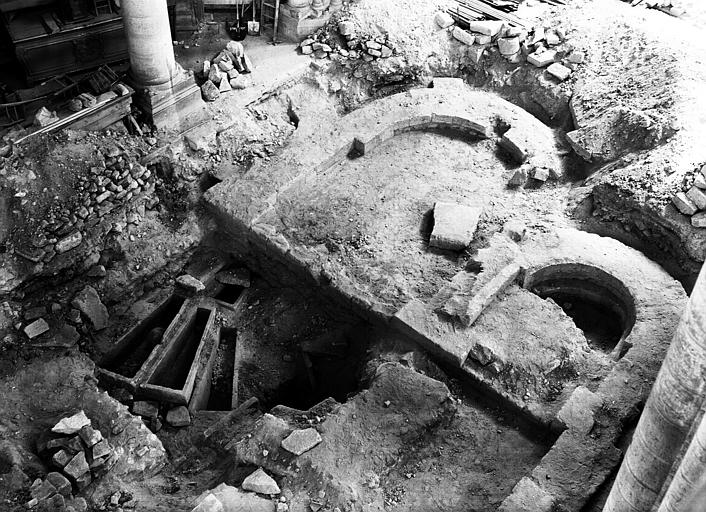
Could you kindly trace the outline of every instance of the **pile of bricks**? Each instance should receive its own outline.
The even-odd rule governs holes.
[[[44,480],[38,479],[33,483],[30,491],[32,498],[28,503],[28,508],[43,508],[49,510],[86,510],[85,501],[71,497],[74,491],[78,492],[86,488],[92,481],[105,475],[116,463],[118,456],[99,430],[92,428],[90,420],[82,410],[72,416],[63,418],[51,429],[51,433],[39,440],[37,446],[39,454],[49,461],[56,471],[48,474]]]
[[[201,87],[202,96],[205,101],[214,101],[219,98],[221,94],[234,90],[243,90],[249,85],[248,79],[241,75],[251,73],[253,65],[245,52],[242,44],[231,40],[224,49],[211,61],[205,59],[201,72],[204,82]]]
[[[316,58],[329,58],[333,60],[346,59],[361,59],[368,62],[378,59],[384,59],[393,56],[395,52],[387,37],[382,35],[374,36],[363,34],[356,30],[355,24],[349,20],[342,20],[337,23],[337,33],[332,34],[324,27],[308,38],[301,42],[300,47],[301,54],[312,55]]]
[[[672,202],[679,212],[689,217],[692,226],[699,228],[706,228],[706,163],[699,167],[701,168],[696,169],[692,177],[688,180],[685,188],[672,196]]]
[[[443,29],[449,30],[453,38],[470,47],[470,54],[474,64],[478,64],[489,48],[496,48],[503,57],[513,63],[527,62],[538,68],[546,68],[546,73],[561,83],[569,78],[573,71],[584,62],[584,54],[567,43],[565,34],[561,28],[539,25],[530,30],[506,25],[503,21],[493,20],[473,21],[469,23],[469,29],[465,30],[455,24],[453,19],[447,12],[438,12],[435,17],[436,24]]]
[[[46,219],[41,220],[38,232],[33,236],[30,245],[15,249],[16,254],[35,263],[51,261],[55,256],[76,248],[82,243],[84,230],[98,224],[102,217],[140,195],[150,195],[155,191],[154,177],[150,170],[133,160],[130,153],[115,146],[98,153],[97,164],[90,168],[90,176],[78,177],[77,192],[78,205],[73,210],[66,207],[53,207]]]

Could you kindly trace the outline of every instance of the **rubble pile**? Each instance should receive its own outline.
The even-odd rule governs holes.
[[[251,73],[253,68],[251,61],[245,53],[242,43],[234,41],[229,41],[225,48],[211,61],[205,59],[201,73],[205,81],[201,86],[202,96],[205,101],[211,102],[219,98],[221,93],[225,93],[234,90],[241,90],[247,88],[250,84],[249,80],[243,75]]]
[[[666,13],[672,16],[679,17],[685,14],[685,10],[676,5],[670,0],[621,0],[624,2],[630,2],[633,7],[639,6],[650,9],[656,9]]]
[[[513,63],[527,62],[538,68],[546,68],[547,74],[560,82],[567,80],[578,66],[584,62],[585,54],[568,43],[565,32],[559,27],[548,25],[538,25],[529,30],[520,27],[510,26],[501,21],[489,20],[471,22],[467,31],[453,24],[453,20],[446,12],[438,12],[434,19],[440,28],[447,29],[453,38],[470,47],[470,55],[474,64],[478,64],[487,51],[498,51],[502,57]]]
[[[41,220],[38,232],[34,234],[29,245],[15,249],[15,253],[32,262],[49,262],[56,256],[72,250],[81,245],[84,237],[84,230],[96,226],[105,215],[129,202],[138,196],[145,198],[155,191],[154,176],[149,170],[134,160],[129,152],[117,146],[112,146],[105,150],[97,152],[96,164],[90,168],[90,176],[80,176],[78,180],[75,210],[57,205],[51,209],[47,218]],[[150,198],[150,208],[156,204],[155,199]]]
[[[118,456],[99,430],[92,428],[90,420],[82,410],[72,416],[63,418],[52,428],[50,433],[38,440],[37,449],[39,453],[56,471],[49,473],[44,480],[38,479],[33,483],[30,491],[32,498],[27,504],[29,509],[84,512],[87,508],[85,500],[73,497],[73,493],[82,491],[93,481],[102,477],[116,464]]]
[[[158,403],[150,401],[134,401],[131,409],[132,413],[140,417],[148,428],[155,433],[161,430],[165,422],[172,427],[177,428],[185,427],[191,425],[191,416],[187,407],[183,406],[175,406],[169,403],[161,413]]]
[[[318,59],[328,58],[334,60],[348,59],[352,60],[361,59],[366,62],[370,62],[376,59],[386,59],[397,53],[390,43],[386,35],[372,35],[364,33],[357,29],[353,21],[343,19],[338,22],[335,32],[326,27],[322,27],[310,37],[301,42],[299,47],[301,54],[312,55]]]
[[[671,198],[672,202],[679,212],[689,217],[692,226],[699,228],[706,228],[706,164],[704,164],[694,171],[692,176],[686,180],[685,185],[682,190],[674,194]]]

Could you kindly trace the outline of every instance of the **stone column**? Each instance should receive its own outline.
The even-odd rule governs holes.
[[[128,46],[130,62],[130,74],[136,86],[148,87],[169,84],[174,77],[177,71],[172,43],[166,0],[121,0],[121,10]]]
[[[605,506],[603,512],[643,512],[651,510],[701,406],[706,386],[706,265],[701,271],[646,404]]]
[[[687,504],[690,498],[698,489],[699,484],[706,475],[706,416],[704,414],[685,454],[661,502],[658,512],[683,512],[687,510]]]

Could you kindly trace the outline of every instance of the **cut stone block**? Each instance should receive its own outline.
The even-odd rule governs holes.
[[[88,447],[92,447],[103,439],[103,437],[100,431],[94,429],[90,426],[86,424],[79,432],[79,436]]]
[[[701,212],[696,214],[691,217],[691,222],[692,226],[699,228],[706,228],[706,212]]]
[[[547,68],[547,72],[559,80],[562,81],[566,80],[571,74],[572,70],[565,66],[559,63],[553,63]]]
[[[91,454],[94,459],[99,459],[108,455],[111,453],[111,449],[110,445],[107,440],[103,439],[94,445],[91,450]]]
[[[267,495],[280,494],[280,489],[275,480],[266,473],[262,468],[258,468],[257,470],[244,479],[241,489]]]
[[[537,67],[544,67],[548,66],[553,63],[556,59],[557,53],[555,50],[548,50],[543,52],[530,54],[527,58],[528,62],[532,64]]]
[[[690,216],[695,214],[698,210],[696,206],[687,196],[684,192],[680,192],[672,196],[671,200],[674,205],[682,214]]]
[[[703,174],[699,173],[697,173],[694,180],[694,186],[699,188],[700,189],[706,189],[706,178]]]
[[[55,248],[56,252],[60,254],[66,252],[73,249],[77,247],[81,244],[83,236],[80,231],[76,231],[59,240],[56,244]]]
[[[435,21],[438,26],[443,29],[451,26],[455,23],[453,19],[447,12],[440,11],[435,14]],[[339,26],[340,28],[340,23]],[[341,34],[344,35],[346,34]]]
[[[544,182],[546,182],[549,178],[549,171],[544,168],[538,167],[533,169],[532,174],[532,178],[539,181]]]
[[[76,481],[78,481],[80,477],[89,472],[89,468],[90,469],[86,460],[84,452],[80,452],[75,455],[63,469],[64,473]]]
[[[290,435],[281,442],[282,448],[298,456],[315,447],[323,440],[317,430],[313,428],[308,428],[306,429],[293,431]]]
[[[220,91],[218,87],[211,80],[207,80],[202,84],[201,88],[202,96],[205,101],[211,102],[217,100],[220,96]]]
[[[24,327],[24,331],[28,338],[32,339],[50,330],[48,323],[42,318],[39,318],[30,324]]]
[[[699,188],[694,186],[692,186],[686,193],[686,198],[687,196],[700,211],[706,209],[706,192]]]
[[[71,461],[73,456],[66,450],[60,450],[53,455],[51,461],[56,467],[63,468]]]
[[[70,496],[72,489],[71,484],[65,476],[60,473],[56,472],[51,472],[47,474],[46,481],[52,484],[58,493],[66,497]]]
[[[471,242],[475,233],[480,216],[482,212],[482,208],[478,207],[472,207],[449,203],[437,202],[434,207],[434,225],[429,244],[430,246],[448,250],[464,250]]]
[[[557,414],[557,417],[567,428],[575,430],[583,434],[588,434],[595,424],[594,415],[597,409],[603,404],[603,399],[582,385],[576,388]]]
[[[34,498],[38,500],[45,500],[57,493],[58,489],[52,483],[48,477],[44,480],[37,479],[30,489],[30,495]]]
[[[487,36],[494,37],[500,32],[503,27],[503,21],[486,20],[484,21],[471,21],[469,24],[469,30],[472,32],[476,32]]]
[[[492,37],[487,35],[479,34],[474,34],[475,36],[475,42],[480,45],[489,45],[492,41]]]
[[[469,46],[474,44],[477,38],[472,34],[464,30],[457,26],[455,26],[452,32],[453,37],[459,41]]]
[[[83,410],[71,416],[62,419],[50,430],[55,433],[69,435],[77,433],[81,428],[87,425],[90,425],[90,421],[86,416]]]

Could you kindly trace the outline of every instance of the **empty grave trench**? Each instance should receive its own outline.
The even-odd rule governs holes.
[[[163,333],[177,316],[185,300],[183,297],[172,295],[164,302],[150,315],[132,330],[128,332],[118,344],[119,350],[116,354],[108,357],[106,362],[101,366],[105,369],[122,376],[130,378],[134,377],[157,345],[162,342]]]
[[[628,347],[623,343],[630,333],[635,321],[635,310],[634,301],[628,290],[617,278],[595,267],[579,264],[559,264],[541,268],[526,278],[524,287],[544,299],[552,299],[572,319],[574,323],[584,334],[591,348],[612,354],[616,359],[622,355]]]

